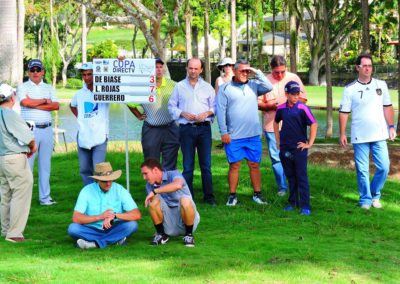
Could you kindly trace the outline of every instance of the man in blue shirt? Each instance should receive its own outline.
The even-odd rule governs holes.
[[[249,66],[248,61],[238,60],[234,67],[234,76],[231,81],[221,86],[217,96],[217,116],[222,142],[225,146],[225,150],[229,164],[229,168],[228,179],[230,191],[230,195],[226,204],[228,206],[235,206],[238,202],[236,195],[236,190],[239,178],[239,171],[242,159],[246,159],[249,167],[251,180],[254,191],[253,197],[253,201],[259,204],[266,204],[266,202],[261,194],[261,175],[259,165],[262,157],[261,130],[258,111],[258,97],[272,90],[272,85],[260,70],[257,70]],[[255,80],[249,80],[248,78],[250,73],[255,74]]]
[[[77,245],[80,249],[103,248],[110,244],[117,244],[121,245],[125,243],[128,236],[137,231],[138,227],[137,221],[141,218],[141,214],[135,202],[127,190],[119,184],[112,182],[121,176],[122,170],[113,171],[110,162],[96,164],[94,175],[90,177],[97,182],[85,186],[80,193],[73,214],[73,222],[68,229],[68,234],[73,238],[77,239]]]
[[[195,244],[193,234],[197,227],[200,220],[200,217],[186,182],[182,175],[177,170],[169,171],[163,171],[158,160],[150,158],[142,162],[141,169],[143,177],[147,182],[146,187],[147,195],[145,201],[145,206],[149,207],[149,211],[156,230],[156,234],[151,242],[152,245],[166,244],[169,240],[169,236],[185,235],[183,239],[185,246],[193,248]]]

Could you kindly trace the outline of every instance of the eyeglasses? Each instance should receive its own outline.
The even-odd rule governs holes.
[[[372,65],[358,65],[359,68],[371,68],[374,66]]]
[[[42,72],[42,68],[32,68],[29,70],[31,73],[36,73],[34,72],[38,73]]]
[[[285,70],[283,71],[272,71],[273,74],[285,74],[286,71]]]

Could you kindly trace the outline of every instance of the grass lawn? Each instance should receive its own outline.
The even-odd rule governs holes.
[[[400,277],[399,229],[400,225],[399,182],[391,179],[386,183],[382,198],[385,209],[365,211],[357,207],[358,196],[355,174],[338,169],[330,169],[313,165],[309,167],[313,212],[310,217],[303,217],[295,212],[283,212],[286,197],[278,197],[269,161],[263,159],[262,190],[270,203],[264,207],[251,202],[251,188],[247,167],[243,166],[238,191],[239,205],[233,208],[225,206],[228,190],[226,178],[227,164],[224,152],[213,149],[213,164],[214,190],[219,204],[215,209],[201,202],[199,170],[195,172],[195,182],[196,198],[201,219],[196,236],[196,247],[192,249],[184,247],[180,238],[172,238],[167,245],[156,247],[148,246],[154,230],[148,213],[144,208],[144,184],[138,166],[142,159],[142,153],[131,151],[130,156],[131,192],[143,214],[138,232],[129,238],[129,245],[120,247],[111,246],[103,250],[82,251],[76,248],[66,232],[78,194],[82,186],[78,168],[77,152],[53,155],[51,183],[53,197],[59,202],[53,207],[38,206],[37,178],[35,182],[31,212],[25,235],[31,241],[15,245],[0,239],[0,282],[5,283],[146,283],[375,283],[396,283]],[[109,152],[108,157],[115,169],[125,169],[125,154],[120,152]],[[125,186],[125,174],[118,181]]]

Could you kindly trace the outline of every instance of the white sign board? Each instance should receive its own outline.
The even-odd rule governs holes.
[[[123,60],[113,59],[93,59],[93,75],[94,85],[93,92],[95,101],[113,103],[154,103],[156,96],[155,59],[127,59]]]

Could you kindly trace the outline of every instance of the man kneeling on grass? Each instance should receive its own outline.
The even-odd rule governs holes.
[[[200,217],[193,200],[188,186],[184,178],[177,170],[169,171],[163,171],[160,163],[155,159],[148,158],[141,164],[141,170],[143,177],[147,182],[146,187],[147,195],[145,201],[145,207],[149,207],[149,211],[154,225],[156,229],[156,233],[153,240],[151,241],[151,245],[167,244],[170,236],[184,235],[183,240],[186,247],[194,247],[195,244],[193,234],[200,220]]]
[[[68,234],[73,238],[77,239],[77,246],[82,249],[99,248],[104,248],[108,245],[113,244],[122,245],[126,243],[126,238],[138,230],[137,220],[141,219],[141,214],[135,202],[129,192],[122,186],[112,181],[120,178],[122,170],[113,171],[111,164],[107,162],[96,164],[94,175],[90,177],[97,181],[85,186],[80,193],[73,214],[73,222],[68,229]]]

